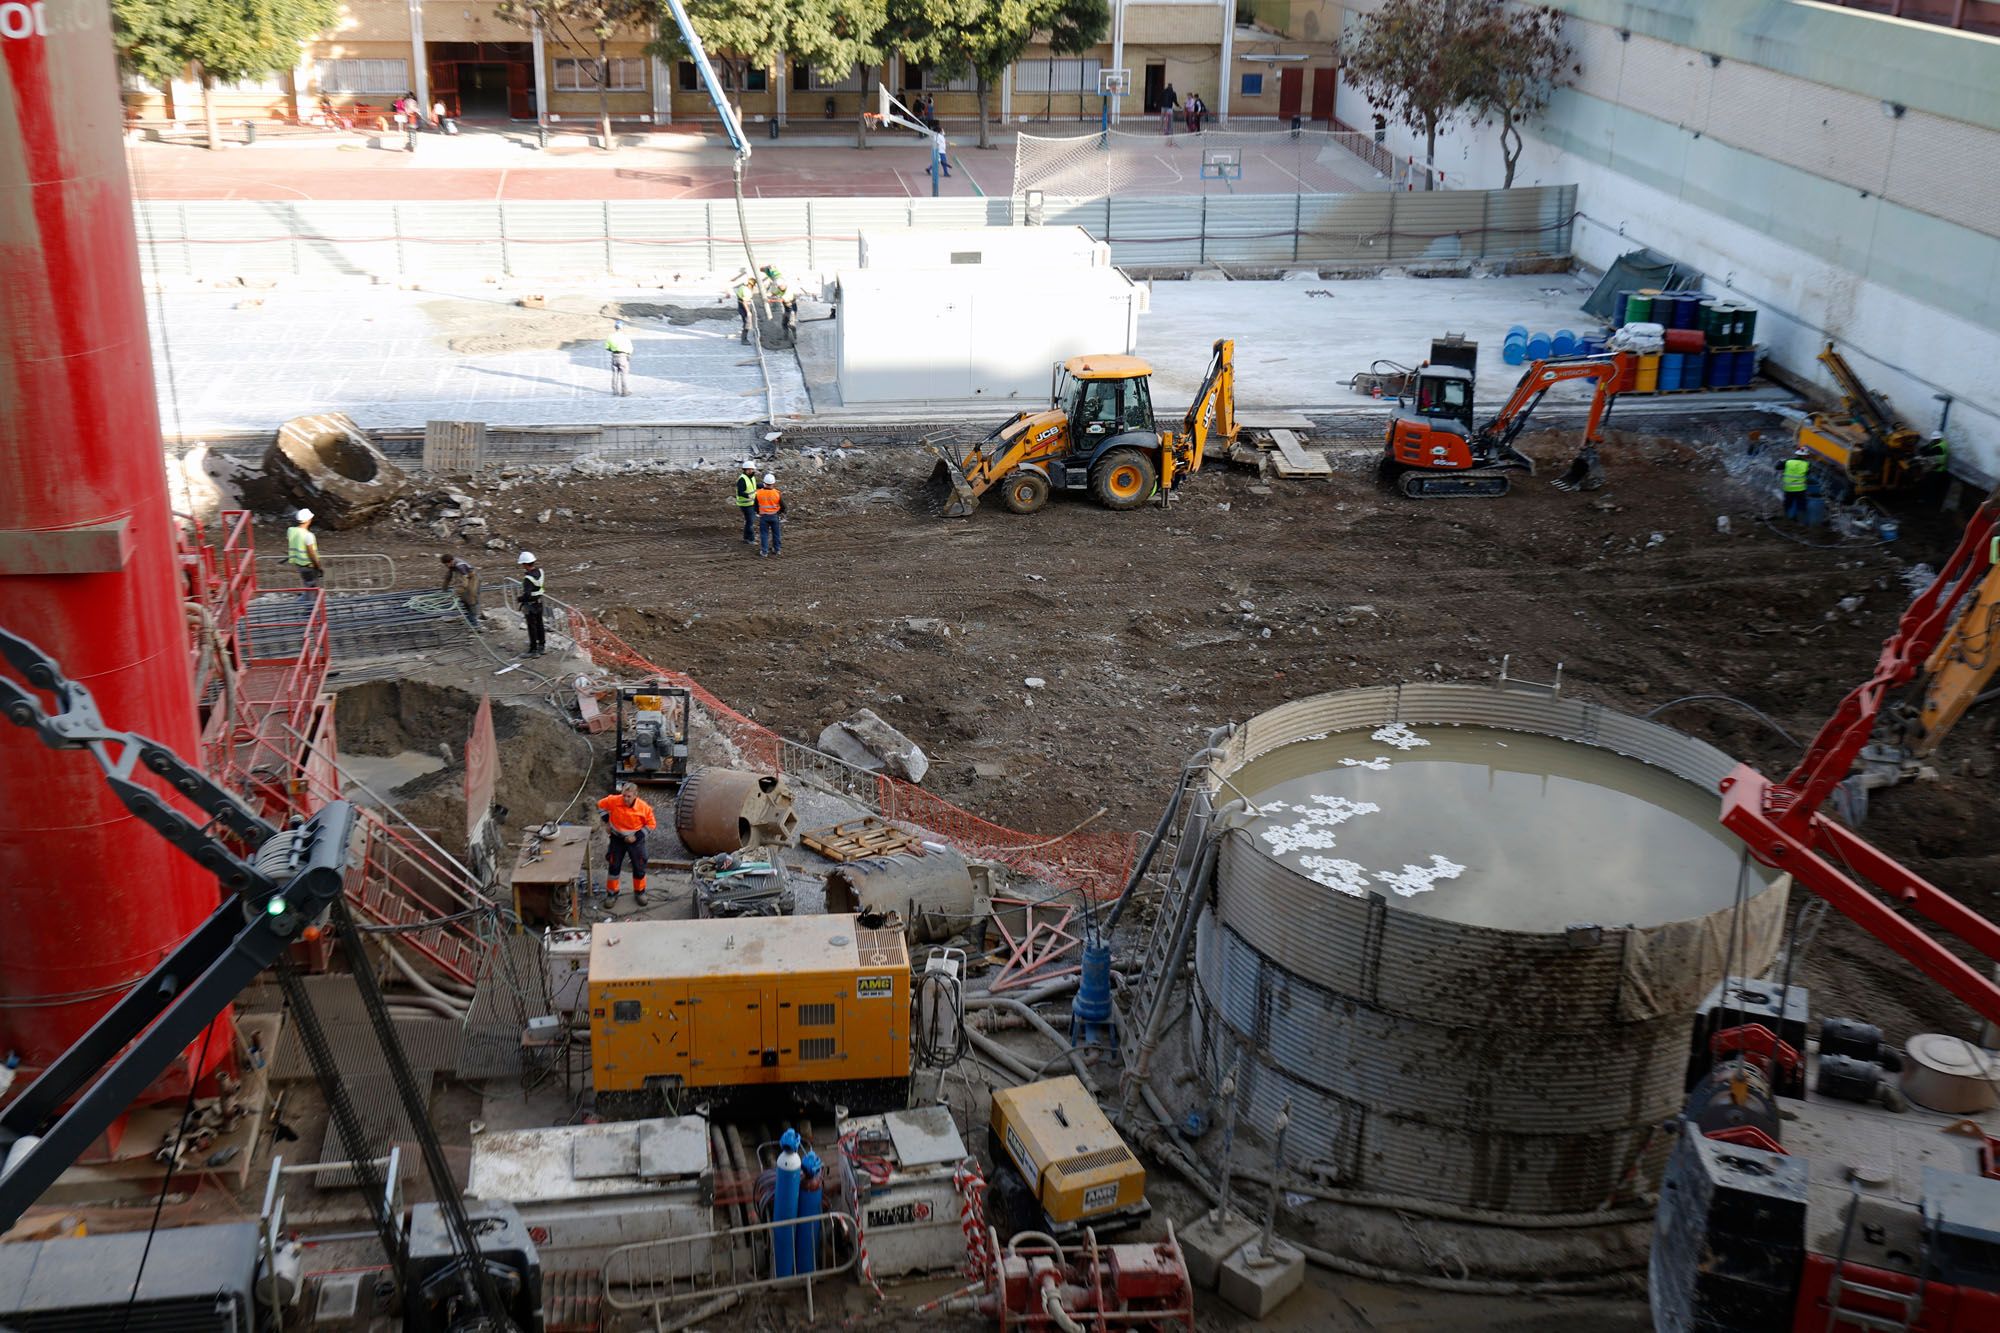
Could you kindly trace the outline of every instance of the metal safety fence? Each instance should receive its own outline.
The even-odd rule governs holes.
[[[760,260],[788,269],[828,272],[858,267],[861,230],[1073,225],[1110,244],[1114,264],[1131,267],[1396,264],[1568,254],[1575,208],[1574,185],[1491,190],[1251,193],[1169,193],[1027,199],[762,199],[746,201],[745,214]],[[142,262],[149,278],[427,281],[631,277],[730,271],[741,262],[741,235],[733,202],[704,200],[506,201],[501,202],[150,200],[136,204]]]

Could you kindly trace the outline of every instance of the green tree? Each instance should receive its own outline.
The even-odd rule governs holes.
[[[1056,56],[1079,56],[1099,44],[1104,38],[1111,22],[1106,0],[1054,0],[1044,24],[1048,37],[1051,76],[1046,117],[1052,120],[1053,86],[1053,62]]]
[[[1563,15],[1552,7],[1545,6],[1492,12],[1472,37],[1481,55],[1482,66],[1473,103],[1479,116],[1499,124],[1505,172],[1503,188],[1512,188],[1524,145],[1520,125],[1545,109],[1551,93],[1582,72],[1562,34]]]
[[[856,69],[860,76],[863,112],[867,109],[874,71],[883,59],[889,19],[887,0],[683,0],[691,23],[711,57],[741,68],[771,68],[786,54],[794,61],[825,70]],[[663,57],[678,58],[687,53],[669,9],[659,0],[646,0],[661,34],[652,49]],[[867,147],[865,117],[857,117],[857,147]]]
[[[1348,76],[1369,101],[1386,115],[1425,133],[1426,163],[1434,161],[1438,129],[1479,105],[1485,81],[1482,44],[1472,39],[1488,22],[1495,7],[1491,0],[1388,0],[1378,9],[1359,18],[1354,39],[1342,47]],[[1426,176],[1426,189],[1431,187],[1434,178]]]
[[[614,150],[609,105],[609,42],[619,28],[644,24],[654,17],[654,7],[646,0],[498,0],[495,10],[501,19],[531,31],[539,23],[543,30],[574,51],[595,48],[594,77],[598,93],[601,141],[606,152]],[[546,118],[547,107],[538,107],[538,118]]]
[[[202,88],[207,144],[212,150],[221,143],[213,90],[217,82],[258,79],[296,67],[303,43],[337,22],[340,0],[113,0],[114,30],[122,61],[138,75],[164,88],[192,65]]]

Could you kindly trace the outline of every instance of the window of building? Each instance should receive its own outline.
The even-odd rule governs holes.
[[[693,61],[679,61],[677,67],[677,86],[681,92],[700,92],[699,72]],[[762,68],[751,68],[742,74],[742,91],[763,92],[769,89],[769,72]],[[713,67],[725,91],[732,92],[738,91],[738,69],[728,61],[713,62]]]
[[[557,58],[554,63],[554,88],[562,92],[594,92],[598,90],[598,61],[591,59]],[[606,62],[606,87],[612,92],[637,92],[645,90],[645,59],[635,57],[611,57]]]
[[[795,65],[794,88],[802,91],[849,92],[860,91],[862,86],[858,71],[850,67],[838,73],[827,71],[814,67],[809,70],[810,86],[800,84],[798,77],[803,68]]]
[[[909,86],[914,89],[931,92],[945,91],[960,92],[972,92],[977,90],[976,77],[969,71],[957,78],[948,78],[929,66],[918,66],[909,75]]]
[[[338,94],[401,94],[409,90],[408,61],[401,59],[322,59],[317,61],[318,85],[321,93]]]
[[[1246,73],[1241,76],[1241,95],[1247,97],[1257,97],[1263,95],[1263,87],[1264,75],[1260,73]]]
[[[1103,66],[1102,60],[1094,58],[1023,60],[1014,66],[1014,88],[1017,93],[1096,93],[1098,84],[1098,75]]]
[[[280,77],[274,75],[258,78],[229,81],[218,81],[215,86],[216,92],[244,95],[256,95],[260,94],[283,95],[287,91]]]

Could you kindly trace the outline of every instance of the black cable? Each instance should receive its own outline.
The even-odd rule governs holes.
[[[945,973],[929,971],[919,974],[917,985],[918,1014],[925,1014],[924,999],[927,992],[940,991],[931,997],[930,1018],[922,1024],[917,1036],[918,1057],[923,1067],[933,1069],[948,1069],[964,1059],[970,1048],[970,1038],[966,1028],[962,985],[957,978]],[[940,1011],[950,1015],[951,1029],[948,1045],[939,1045],[934,1036],[935,1018]]]
[[[189,1123],[193,1116],[201,1072],[205,1068],[209,1045],[218,1019],[210,1022],[205,1029],[197,1060],[190,1072],[190,1087],[182,1115],[177,1126],[174,1141],[149,1224],[145,1241],[120,1322],[120,1333],[128,1329],[154,1239],[158,1230],[166,1198],[179,1161],[181,1150]]]
[[[1669,708],[1685,703],[1697,701],[1717,701],[1730,703],[1747,711],[1774,731],[1790,745],[1797,747],[1800,743],[1771,718],[1747,702],[1729,695],[1714,693],[1705,693],[1679,697],[1661,704],[1640,716],[1649,719]]]

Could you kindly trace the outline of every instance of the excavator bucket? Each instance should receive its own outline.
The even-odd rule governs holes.
[[[937,517],[952,518],[968,516],[977,508],[980,499],[969,484],[960,465],[945,448],[927,444],[926,449],[938,460],[925,486],[924,496],[926,508]]]
[[[1605,480],[1598,453],[1594,446],[1586,445],[1576,456],[1563,474],[1552,481],[1552,485],[1566,491],[1594,490],[1600,488]]]

